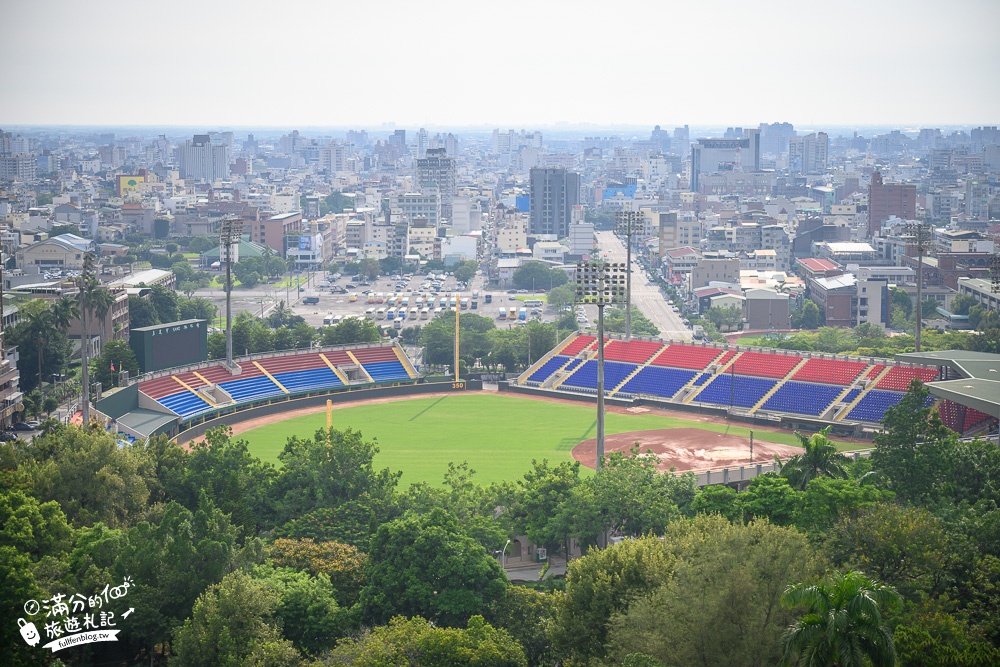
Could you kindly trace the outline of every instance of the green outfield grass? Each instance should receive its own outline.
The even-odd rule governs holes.
[[[403,471],[402,486],[421,481],[439,485],[449,462],[469,461],[480,483],[516,480],[528,470],[532,460],[546,458],[555,463],[571,460],[571,450],[578,442],[596,436],[595,406],[557,403],[513,396],[470,393],[354,406],[333,410],[334,428],[350,427],[361,431],[365,438],[376,438],[381,451],[376,460],[376,466]],[[311,436],[325,425],[325,411],[291,419],[253,429],[239,436],[248,441],[252,453],[264,460],[275,462],[289,435]],[[650,414],[626,415],[608,413],[606,417],[606,431],[609,435],[623,432],[672,428],[694,428],[749,437],[749,429],[744,426],[712,424]],[[754,428],[755,439],[791,445],[799,444],[794,435]],[[840,449],[858,448],[854,445],[838,442]]]

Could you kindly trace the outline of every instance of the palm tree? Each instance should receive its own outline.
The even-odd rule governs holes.
[[[823,476],[835,478],[846,479],[848,475],[845,466],[848,462],[848,458],[837,451],[836,446],[828,439],[829,426],[808,437],[798,432],[794,433],[799,439],[804,452],[791,458],[780,467],[780,474],[788,479],[790,485],[797,489],[804,490],[812,479]]]
[[[90,416],[90,395],[88,359],[89,335],[88,321],[90,312],[94,309],[93,301],[94,295],[100,288],[100,284],[96,276],[96,259],[93,253],[87,252],[84,257],[84,265],[80,275],[75,281],[79,290],[79,309],[82,327],[81,364],[82,406],[82,420],[85,427],[89,426]]]
[[[106,327],[106,319],[117,299],[117,295],[113,293],[105,287],[99,286],[91,295],[89,301],[93,312],[101,322],[101,327],[102,337]],[[106,342],[102,340],[102,345]]]
[[[788,628],[783,638],[784,652],[783,664],[804,667],[863,667],[868,659],[874,667],[896,667],[896,656],[891,631],[882,623],[882,609],[897,603],[901,597],[894,589],[869,578],[861,573],[851,571],[844,574],[837,574],[832,583],[811,585],[799,584],[789,586],[782,599],[785,605],[793,608],[805,606],[807,612]]]

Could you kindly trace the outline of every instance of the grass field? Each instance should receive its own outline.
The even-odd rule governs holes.
[[[376,460],[376,466],[403,471],[402,486],[421,481],[439,485],[449,462],[468,461],[480,483],[518,479],[528,470],[532,459],[547,459],[554,463],[571,460],[571,450],[578,442],[596,435],[595,406],[557,403],[512,396],[470,393],[354,406],[335,410],[332,415],[335,428],[350,427],[360,431],[368,439],[376,439],[381,451]],[[311,436],[325,425],[325,412],[258,427],[238,436],[247,440],[252,453],[264,460],[275,462],[289,435]],[[749,428],[706,423],[650,414],[626,415],[607,413],[606,434],[669,428],[693,428],[749,436]],[[772,432],[756,427],[753,432],[758,440],[794,445],[799,443],[793,434]],[[848,443],[837,443],[840,449],[858,448]]]

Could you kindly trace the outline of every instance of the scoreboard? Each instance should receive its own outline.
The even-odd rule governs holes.
[[[207,343],[208,321],[200,319],[192,319],[132,329],[130,333],[130,346],[135,354],[142,373],[202,362],[207,359]]]

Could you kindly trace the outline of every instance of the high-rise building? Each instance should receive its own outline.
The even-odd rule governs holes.
[[[868,234],[871,238],[879,234],[883,222],[893,216],[906,220],[916,219],[916,186],[898,183],[884,183],[880,172],[875,172],[872,176],[869,192],[868,213]]]
[[[224,144],[212,144],[209,134],[203,135],[194,135],[193,140],[185,142],[178,150],[180,172],[182,178],[202,180],[213,182],[217,180],[225,180],[229,174],[229,147]]]
[[[419,189],[424,192],[436,187],[441,199],[441,204],[446,208],[450,208],[453,199],[457,191],[456,170],[455,158],[448,156],[445,148],[431,148],[426,150],[426,156],[416,160],[416,178]]]
[[[792,137],[789,141],[789,166],[791,173],[812,174],[824,173],[827,167],[829,146],[829,137],[824,131],[799,137]]]
[[[770,155],[779,155],[789,151],[789,141],[796,136],[793,124],[785,122],[770,123],[772,124],[762,123],[758,126],[761,133],[761,150],[763,154]]]
[[[564,168],[531,168],[530,173],[530,201],[529,234],[545,234],[563,238],[568,236],[573,207],[580,203],[580,177],[577,173],[568,171]]]
[[[699,192],[699,175],[730,171],[760,171],[760,131],[756,129],[743,129],[743,138],[718,139],[714,138],[701,138],[692,146],[691,169],[691,191]]]

